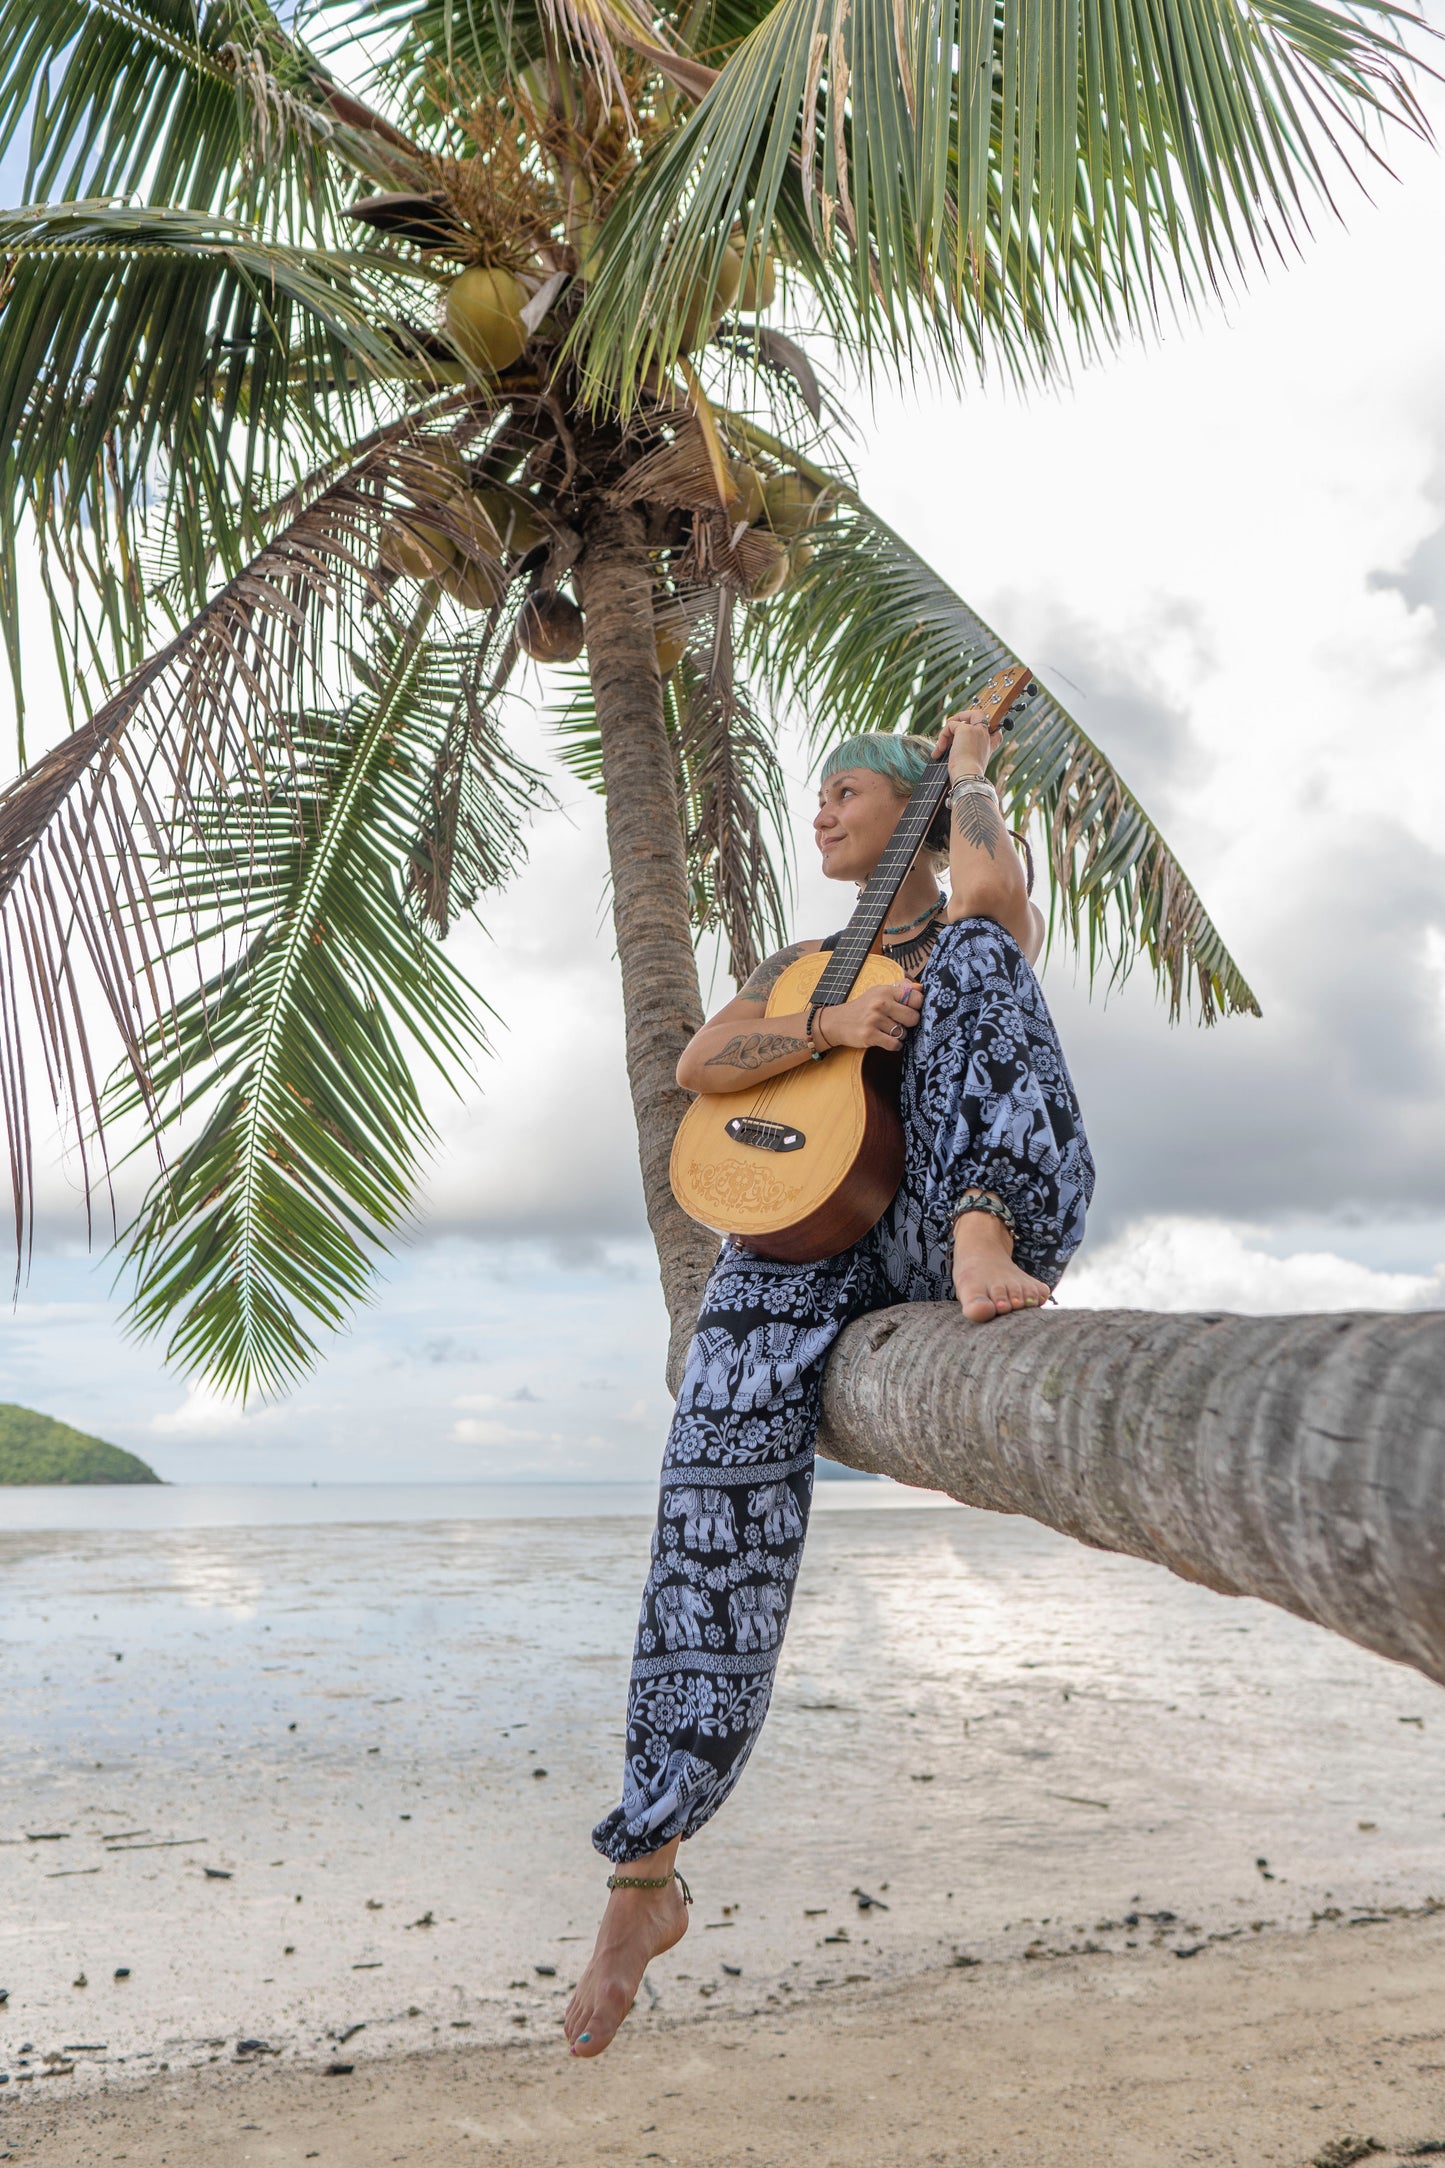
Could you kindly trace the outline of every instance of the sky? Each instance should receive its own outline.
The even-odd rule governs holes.
[[[1321,216],[1302,254],[1229,302],[1042,395],[884,387],[851,403],[862,492],[1048,680],[1160,823],[1259,997],[1264,1017],[1171,1026],[1144,973],[1106,993],[1060,948],[1042,970],[1100,1167],[1090,1232],[1059,1299],[1092,1306],[1269,1311],[1437,1308],[1445,1297],[1445,706],[1445,284],[1438,276],[1445,168],[1435,150],[1396,141],[1393,174],[1342,195],[1343,229]],[[0,1316],[0,1393],[140,1452],[169,1480],[625,1479],[653,1472],[666,1424],[663,1309],[642,1213],[626,1087],[599,802],[551,763],[532,681],[511,717],[522,747],[552,769],[559,807],[535,823],[525,872],[457,941],[457,955],[499,1014],[494,1057],[462,1098],[435,1095],[439,1142],[407,1239],[384,1269],[370,1304],[289,1399],[240,1411],[127,1338],[104,1247],[88,1254],[73,1168],[57,1148],[48,1154],[37,1252],[16,1306]],[[852,896],[823,881],[810,857],[811,786],[797,734],[783,735],[799,845],[796,932],[822,934],[845,921]],[[716,1006],[732,989],[710,960],[704,988]],[[1445,91],[1426,85],[1425,102],[1445,135]],[[64,732],[53,700],[40,737]]]

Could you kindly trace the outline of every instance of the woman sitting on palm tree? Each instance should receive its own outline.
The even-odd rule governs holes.
[[[898,1302],[954,1299],[973,1323],[1044,1302],[1080,1241],[1094,1176],[1074,1091],[1032,966],[1045,936],[984,770],[999,741],[974,709],[946,721],[936,749],[915,738],[876,736],[845,741],[824,766],[814,833],[826,876],[861,885],[874,870],[931,751],[947,749],[953,786],[946,838],[950,896],[937,889],[941,852],[923,851],[899,890],[881,947],[909,975],[809,1016],[763,1016],[771,985],[796,956],[832,943],[800,942],[772,957],[692,1040],[677,1068],[685,1088],[717,1094],[745,1088],[813,1058],[810,1024],[820,1046],[880,1047],[900,1054],[906,1171],[894,1202],[860,1243],[819,1263],[777,1263],[726,1241],[708,1284],[664,1459],[661,1504],[632,1669],[622,1803],[594,1831],[594,1843],[617,1868],[595,1949],[564,2021],[573,2055],[601,2054],[627,2013],[648,1963],[685,1933],[687,1893],[674,1868],[679,1845],[711,1817],[735,1785],[766,1714],[807,1520],[824,1364],[838,1334],[857,1315]]]

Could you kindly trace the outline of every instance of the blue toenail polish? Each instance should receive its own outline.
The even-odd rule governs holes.
[[[591,2037],[590,2033],[583,2033],[579,2038],[579,2044],[584,2044],[590,2042]]]

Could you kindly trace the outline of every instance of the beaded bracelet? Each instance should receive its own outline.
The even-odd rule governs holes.
[[[815,1062],[820,1061],[831,1048],[828,1042],[824,1041],[820,1050],[818,1041],[815,1037],[815,1025],[822,1011],[828,1004],[813,1003],[809,1006],[805,1024],[805,1035],[811,1049],[811,1059]]]
[[[977,1193],[964,1197],[953,1213],[954,1222],[968,1212],[981,1211],[997,1218],[1012,1236],[1016,1233],[1016,1222],[1013,1214],[1007,1204],[993,1196]]]

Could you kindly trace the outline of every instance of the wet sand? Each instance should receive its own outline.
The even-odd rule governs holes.
[[[6,2157],[54,2168],[124,2160],[131,2168],[281,2168],[310,2161],[341,2168],[505,2162],[508,2168],[585,2168],[586,2163],[673,2163],[686,2168],[1054,2168],[1345,2167],[1362,2158],[1390,2168],[1445,2155],[1445,1911],[1429,1917],[1215,1944],[1185,1963],[1170,1949],[953,1968],[883,1990],[842,1990],[803,2008],[673,2021],[639,2010],[602,2062],[579,2066],[550,2041],[392,2057],[334,2072],[233,2057],[200,2073],[58,2101],[35,2083],[0,2109]]]
[[[1445,1897],[1445,1694],[1418,1677],[1262,1605],[1235,1602],[997,1515],[861,1508],[816,1519],[770,1723],[737,1796],[687,1851],[698,1904],[686,1945],[653,1971],[624,2045],[594,2073],[555,2053],[558,2021],[595,1926],[604,1870],[586,1836],[617,1780],[627,1643],[649,1530],[642,1518],[0,1533],[5,1692],[0,1702],[0,1990],[0,2156],[46,2160],[293,2161],[670,2159],[945,2163],[1300,2162],[1357,2124],[1384,2139],[1445,2138],[1444,2040],[1415,2053],[1378,2044],[1444,2030],[1435,1903]],[[736,2135],[730,2072],[754,2063]],[[933,2053],[926,2098],[906,2076]]]

